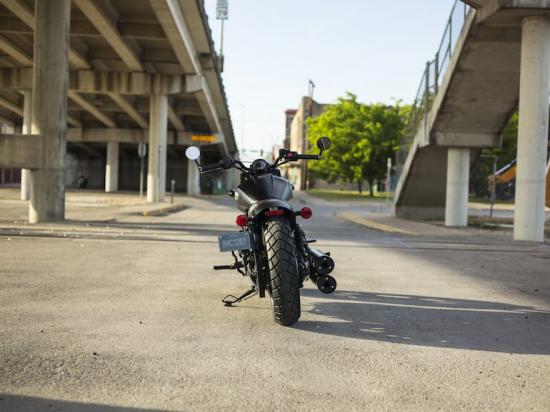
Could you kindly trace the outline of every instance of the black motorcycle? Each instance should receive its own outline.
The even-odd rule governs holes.
[[[241,172],[240,184],[228,194],[238,202],[238,208],[245,213],[237,217],[236,224],[242,229],[238,232],[221,234],[218,238],[220,252],[232,252],[234,261],[232,265],[214,266],[214,270],[236,270],[242,275],[249,278],[251,285],[250,289],[239,297],[228,295],[222,301],[227,307],[257,294],[263,299],[267,291],[271,299],[275,322],[285,326],[294,324],[300,317],[300,289],[306,279],[311,279],[322,293],[331,294],[337,287],[336,281],[330,274],[335,268],[334,262],[329,253],[325,253],[309,246],[315,240],[308,240],[303,230],[297,220],[297,216],[308,220],[312,215],[311,209],[306,207],[296,211],[290,204],[294,188],[289,181],[281,177],[281,173],[278,167],[287,163],[300,160],[320,160],[323,152],[331,146],[330,138],[323,137],[316,142],[320,151],[318,155],[302,154],[281,148],[278,158],[270,165],[265,159],[256,159],[248,168],[240,161],[228,157],[214,164],[202,165],[198,162],[200,151],[195,147],[189,147],[186,152],[187,157],[195,162],[201,174],[216,170],[236,168]]]

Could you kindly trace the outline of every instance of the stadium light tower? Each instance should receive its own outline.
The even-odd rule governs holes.
[[[223,71],[224,61],[223,49],[224,33],[224,21],[228,19],[228,0],[217,0],[217,14],[216,12],[217,19],[221,21],[221,37],[220,42],[219,65],[219,69],[221,73]]]

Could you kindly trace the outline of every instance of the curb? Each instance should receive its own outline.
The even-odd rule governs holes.
[[[181,203],[180,203],[160,208],[142,212],[142,215],[148,217],[161,216],[165,216],[188,208],[185,204]]]
[[[378,230],[383,232],[394,233],[408,234],[409,235],[413,234],[412,232],[397,228],[393,226],[373,221],[352,213],[338,213],[337,216],[341,218],[360,225],[367,227],[371,229]]]

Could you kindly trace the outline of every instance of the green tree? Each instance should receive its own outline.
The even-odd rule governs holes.
[[[357,101],[357,97],[349,92],[345,97],[340,98],[337,104],[329,106],[320,116],[308,119],[308,137],[313,146],[321,136],[328,136],[333,140],[333,147],[324,155],[322,160],[311,164],[310,169],[314,175],[332,182],[339,180],[357,184],[359,192],[362,192],[362,183],[366,180],[369,184],[371,197],[373,193],[374,180],[384,179],[386,172],[386,164],[388,156],[394,160],[405,125],[405,117],[403,109],[399,104],[392,106],[380,104],[366,105]]]

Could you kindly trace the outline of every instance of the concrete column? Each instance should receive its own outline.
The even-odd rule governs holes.
[[[108,142],[107,145],[106,168],[105,179],[105,192],[116,192],[118,189],[118,180],[119,158],[119,142]]]
[[[32,91],[23,91],[22,93],[24,97],[24,106],[23,121],[22,134],[30,134],[32,126]],[[21,174],[21,200],[30,200],[30,173],[31,173],[29,169],[22,169]]]
[[[447,178],[446,197],[445,220],[445,225],[451,227],[466,227],[468,222],[468,198],[469,180],[470,158],[470,148],[449,148],[447,158]]]
[[[64,165],[66,149],[68,66],[69,32],[71,0],[66,0],[35,1],[35,24],[34,47],[32,118],[32,134],[40,134],[44,140],[44,169],[31,170],[31,191],[29,213],[30,223],[64,220],[65,204]]]
[[[195,196],[200,195],[200,173],[197,168],[193,160],[188,160],[187,184],[187,194],[191,196]]]
[[[549,102],[548,97],[550,93],[550,19],[542,16],[524,18],[523,25],[521,64],[520,91],[516,189],[514,224],[514,239],[518,240],[543,242],[544,238],[545,174],[547,155]]]
[[[166,95],[152,95],[150,99],[150,118],[149,139],[148,162],[147,191],[147,202],[163,202],[165,190],[161,185],[165,181],[165,177],[161,179],[161,175],[166,172],[166,151],[167,131],[168,101]]]

